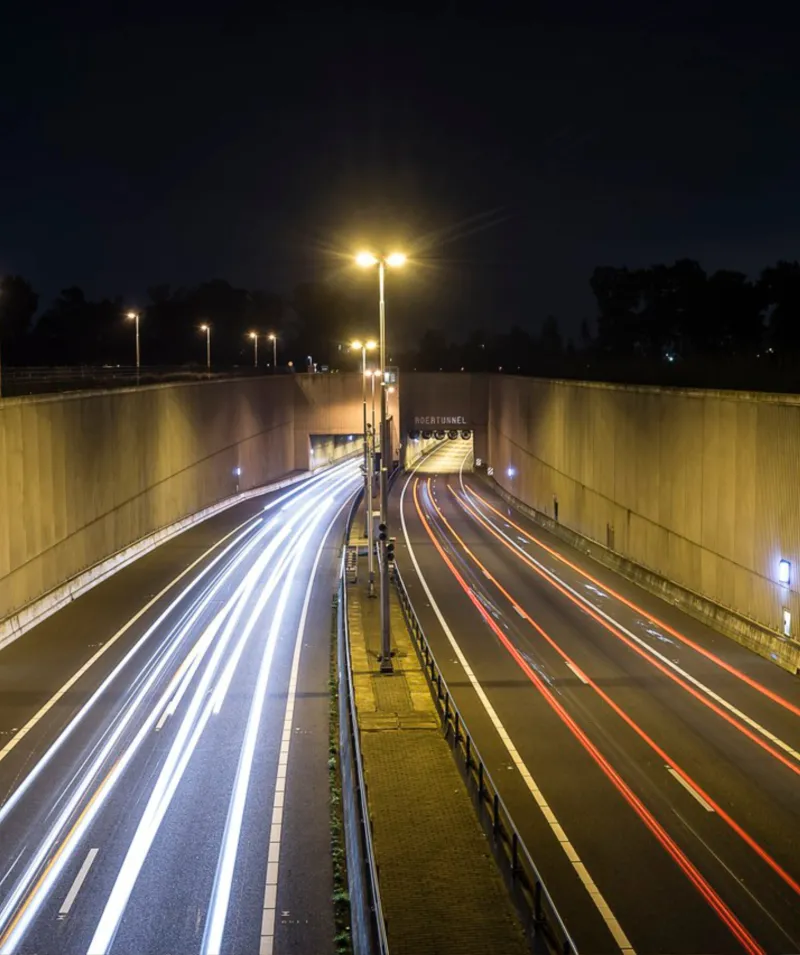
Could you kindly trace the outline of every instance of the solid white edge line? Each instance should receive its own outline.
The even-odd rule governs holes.
[[[439,622],[463,669],[513,762],[582,884],[585,888],[621,952],[627,955],[635,955],[635,950],[563,829],[519,753],[482,687],[448,625],[421,570],[408,534],[404,511],[404,501],[407,488],[416,471],[415,467],[404,484],[400,502],[400,516],[407,549],[422,587]]]
[[[30,731],[96,662],[150,609],[177,584],[222,544],[249,524],[259,519],[259,515],[253,515],[218,540],[182,571],[132,617],[81,666],[63,685],[23,726],[0,751],[0,762],[6,757]],[[316,476],[305,475],[304,479],[309,480]],[[267,489],[262,493],[268,493]]]
[[[690,784],[671,766],[665,764],[665,767],[670,774],[707,812],[715,812],[714,808],[710,805],[698,791]]]
[[[86,878],[96,856],[99,850],[98,848],[91,848],[89,851],[70,888],[59,911],[59,915],[67,915],[69,912]]]
[[[277,902],[278,877],[280,869],[280,848],[287,773],[277,776],[271,821],[267,871],[262,912],[259,955],[272,955],[274,946],[275,922]],[[342,512],[351,500],[349,496],[333,517],[320,543],[310,573],[296,636],[288,687],[286,708],[282,732],[279,759],[280,767],[288,768],[292,736],[292,727],[300,660],[309,606],[318,568],[327,539]]]
[[[244,492],[207,507],[197,513],[181,519],[129,545],[69,579],[35,600],[0,621],[0,649],[10,644],[66,606],[138,559],[192,527],[247,500],[273,492],[308,479],[314,474],[303,474]]]
[[[578,666],[574,664],[570,661],[567,661],[566,664],[569,669],[574,673],[583,684],[589,685],[589,681],[586,676]]]
[[[727,700],[630,630],[617,619],[574,588],[561,577],[522,548],[508,535],[467,496],[467,492],[477,499],[476,493],[464,485],[462,479],[466,505],[471,508],[521,555],[525,562],[536,565],[542,572],[567,590],[584,606],[603,617],[608,623],[623,633],[648,653],[675,672],[740,720],[798,761],[800,761],[800,753],[787,743]]]

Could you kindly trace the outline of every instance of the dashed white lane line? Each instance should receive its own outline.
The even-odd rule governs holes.
[[[87,876],[97,854],[100,849],[92,847],[89,851],[70,888],[59,911],[59,916],[66,916],[69,912]]]
[[[255,525],[255,519],[250,517],[217,541],[173,579],[135,614],[88,660],[72,676],[28,721],[0,751],[0,760],[4,759],[33,728],[92,666],[146,613],[166,595],[171,589],[225,542],[251,523]],[[200,580],[199,576],[170,604],[168,611],[172,610],[186,595],[191,588]],[[128,653],[123,660],[111,673],[115,675],[138,647],[138,642]],[[108,677],[103,685],[110,681]]]
[[[700,793],[677,772],[671,766],[667,765],[665,767],[670,774],[707,812],[715,813],[714,809]]]
[[[625,955],[635,955],[635,950],[554,814],[519,753],[477,678],[448,625],[419,566],[407,529],[404,510],[404,500],[407,487],[414,474],[413,470],[404,485],[401,496],[400,509],[401,523],[408,552],[426,596],[458,660],[518,771],[581,882],[587,891],[620,950]]]
[[[589,681],[585,674],[583,672],[578,666],[571,662],[567,662],[566,664],[569,669],[574,673],[583,684],[588,685]]]
[[[318,567],[323,553],[326,541],[340,514],[349,503],[349,499],[342,506],[331,521],[317,549],[315,560],[310,573],[297,632],[287,692],[287,702],[280,746],[268,850],[267,867],[260,936],[259,955],[274,955],[275,930],[281,839],[287,775],[292,733],[292,729],[301,651],[310,601]]]
[[[684,669],[675,661],[671,660],[621,623],[617,618],[605,611],[571,586],[566,580],[524,550],[489,517],[469,501],[469,506],[485,524],[489,525],[513,547],[525,562],[540,569],[544,575],[548,577],[566,590],[584,606],[599,615],[644,650],[737,718],[799,762],[800,752],[766,728]],[[474,497],[478,496],[468,487],[464,486],[465,496],[469,493]],[[598,595],[608,596],[593,588]]]

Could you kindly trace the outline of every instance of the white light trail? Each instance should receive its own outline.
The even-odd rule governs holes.
[[[201,949],[202,955],[220,955],[243,819],[259,728],[276,641],[300,560],[306,552],[317,526],[325,515],[332,501],[331,496],[319,505],[314,517],[299,542],[280,595],[263,653],[258,679],[249,714],[224,832],[222,845],[213,887],[210,908]]]
[[[229,562],[190,613],[183,618],[183,625],[165,637],[166,650],[159,650],[160,659],[153,658],[142,668],[150,670],[117,718],[113,731],[106,731],[104,744],[95,748],[95,756],[85,764],[83,775],[62,810],[26,866],[13,891],[6,897],[0,910],[0,953],[13,952],[58,879],[81,839],[104,804],[111,790],[129,764],[141,742],[174,696],[176,680],[172,680],[136,735],[98,787],[46,867],[47,858],[78,809],[92,782],[102,775],[103,765],[111,758],[122,735],[175,655],[181,643],[218,592],[245,558],[273,527],[272,521],[262,527]],[[205,576],[264,519],[260,518],[241,533],[215,558],[207,565],[158,618],[100,686],[0,811],[0,824],[28,789],[36,778],[101,694],[150,635]],[[189,670],[199,663],[218,627],[212,633],[206,628],[192,650],[195,655]],[[334,489],[353,478],[346,472],[327,482]],[[285,528],[267,549],[271,556],[287,536]],[[286,527],[291,528],[299,517],[316,504],[313,499]],[[285,495],[267,507],[278,507]],[[178,690],[181,697],[188,683]]]
[[[237,605],[228,622],[193,696],[138,826],[89,947],[89,955],[104,955],[112,943],[139,874],[179,783],[216,704],[216,693],[209,696],[208,692],[221,665],[222,657],[245,604],[262,575],[267,565],[297,524],[311,510],[320,506],[319,498],[312,498],[305,506],[299,509],[270,543],[238,589]],[[240,633],[233,654],[238,660],[263,609],[298,547],[298,542],[292,542],[264,584],[255,606]],[[342,481],[333,482],[331,492],[352,479],[349,475]]]

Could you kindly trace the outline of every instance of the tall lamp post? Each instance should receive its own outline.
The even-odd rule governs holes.
[[[249,332],[249,336],[253,342],[254,348],[254,368],[258,368],[258,334],[254,331]]]
[[[277,369],[277,338],[276,334],[272,333],[267,336],[268,340],[272,341],[273,347],[273,370],[276,371]]]
[[[200,330],[206,333],[206,360],[207,370],[210,371],[211,367],[211,341],[210,337],[211,333],[211,328],[209,324],[204,324],[200,326]]]
[[[127,318],[134,321],[135,325],[135,351],[137,376],[140,368],[140,346],[139,323],[139,314],[134,312],[127,312]]]
[[[352,341],[350,347],[355,350],[361,349],[363,425],[364,447],[365,503],[365,535],[368,541],[369,567],[369,595],[374,597],[374,576],[372,562],[372,555],[373,543],[372,539],[373,523],[371,505],[371,476],[369,469],[371,458],[368,447],[367,412],[366,379],[367,375],[366,364],[366,356],[367,350],[372,350],[376,347],[376,342],[372,340],[362,341]]]
[[[391,655],[389,581],[387,554],[388,530],[388,475],[387,452],[389,445],[387,430],[386,338],[385,321],[385,267],[398,268],[406,263],[406,256],[401,253],[394,253],[387,256],[377,256],[369,252],[361,252],[356,257],[356,263],[363,268],[378,266],[379,286],[379,332],[380,354],[380,444],[381,450],[379,482],[381,532],[380,537],[380,549],[381,598],[380,609],[382,648],[381,646],[381,672],[393,672]]]

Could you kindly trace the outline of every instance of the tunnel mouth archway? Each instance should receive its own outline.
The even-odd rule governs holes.
[[[438,429],[421,431],[413,428],[406,433],[404,466],[407,471],[419,464],[420,459],[437,449],[431,456],[432,464],[431,469],[441,473],[456,473],[462,468],[472,471],[474,464],[474,434],[472,430],[464,428],[460,429],[451,428],[446,430]],[[418,468],[423,473],[429,468],[424,462]]]

